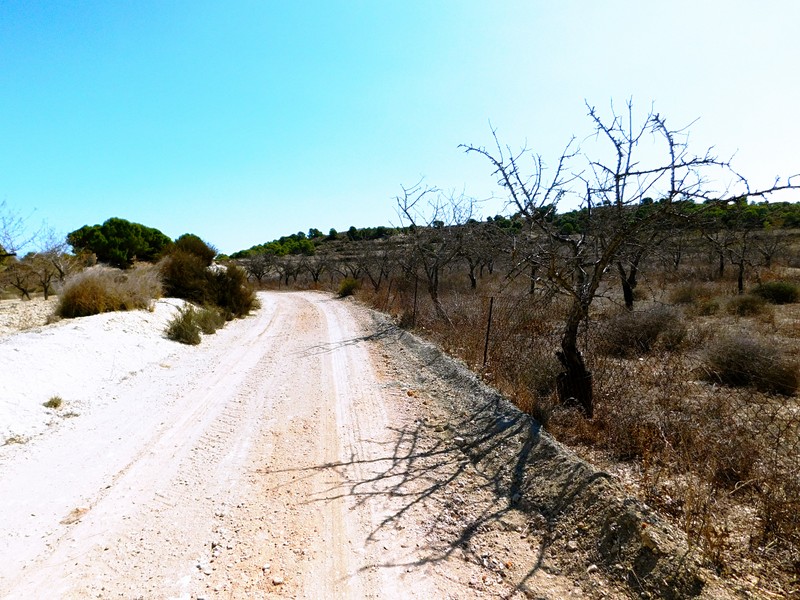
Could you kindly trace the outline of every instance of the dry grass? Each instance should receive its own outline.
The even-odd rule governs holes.
[[[53,396],[47,401],[43,403],[43,406],[47,408],[58,409],[62,407],[63,403],[63,399],[59,396]]]
[[[70,318],[88,316],[112,311],[146,309],[150,307],[152,300],[161,296],[161,280],[157,269],[151,265],[142,263],[126,271],[103,266],[92,267],[75,275],[68,280],[59,297],[56,313],[59,317]]]
[[[787,355],[787,350],[776,344],[775,340],[740,331],[723,333],[706,347],[704,355],[704,365],[709,379],[727,385],[739,387],[751,386],[759,391],[787,396],[794,396],[800,387],[800,368],[795,360]]]
[[[520,408],[534,415],[556,438],[603,460],[615,470],[627,470],[631,487],[643,499],[672,517],[721,575],[743,578],[755,572],[778,594],[791,589],[800,569],[800,404],[797,394],[798,314],[797,305],[767,306],[761,298],[735,295],[731,282],[662,283],[654,298],[673,300],[674,308],[653,302],[638,302],[634,314],[619,310],[619,300],[602,299],[580,336],[595,383],[595,417],[588,421],[576,410],[559,406],[554,389],[560,366],[554,355],[566,306],[563,298],[540,290],[530,295],[524,287],[507,286],[494,300],[489,345],[485,346],[490,300],[450,280],[441,297],[451,323],[438,319],[428,298],[419,289],[415,309],[413,287],[409,282],[393,283],[392,290],[359,290],[358,297],[410,324],[416,314],[416,329],[474,368],[482,377],[514,400]],[[739,340],[758,340],[758,344],[743,343],[744,363],[729,338],[720,339],[720,331],[748,331],[733,337]],[[721,369],[726,362],[737,372],[749,373],[747,381],[728,380]]]
[[[165,334],[171,340],[190,345],[197,345],[201,343],[200,328],[198,321],[198,314],[195,308],[191,305],[187,305],[181,309],[177,315],[169,321]]]

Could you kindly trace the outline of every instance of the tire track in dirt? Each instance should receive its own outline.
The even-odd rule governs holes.
[[[21,507],[29,497],[14,484],[25,467],[63,487],[46,513],[29,522],[9,523],[0,515],[0,531],[12,531],[27,555],[0,563],[0,597],[18,598],[47,597],[74,598],[447,598],[500,597],[515,599],[529,595],[507,578],[511,563],[525,560],[537,538],[527,533],[532,524],[509,509],[507,498],[498,498],[449,433],[432,423],[422,371],[398,361],[365,310],[318,293],[260,293],[263,307],[255,317],[232,323],[196,348],[182,348],[165,365],[152,365],[127,378],[116,391],[116,401],[31,446],[24,466],[2,472]],[[571,595],[575,584],[555,574],[540,573],[526,581],[536,584],[536,597],[549,600]]]
[[[159,560],[169,557],[186,559],[190,552],[201,553],[198,542],[170,520],[185,526],[187,522],[207,523],[213,511],[208,509],[211,497],[232,487],[238,474],[237,468],[247,455],[253,428],[258,425],[266,395],[252,384],[270,349],[285,336],[279,307],[268,306],[249,327],[219,333],[230,335],[217,349],[214,343],[223,336],[206,339],[208,359],[215,363],[211,369],[189,356],[155,380],[145,375],[128,379],[129,387],[119,395],[122,402],[136,402],[139,395],[151,393],[154,386],[178,396],[176,407],[136,451],[130,460],[107,478],[92,497],[73,498],[81,513],[72,523],[57,525],[47,544],[51,550],[34,564],[23,564],[24,571],[15,583],[17,597],[32,597],[45,585],[59,596],[67,597],[74,588],[76,597],[83,597],[97,587],[105,596],[114,589],[113,584],[105,585],[101,581],[120,579],[114,574],[127,568],[139,569],[135,556],[154,557],[160,547],[141,534],[153,529],[159,537],[162,529],[172,533],[164,536],[168,544]],[[71,440],[77,461],[70,467],[80,471],[80,462],[88,459],[76,440]],[[130,573],[121,582],[129,593]],[[82,567],[65,572],[67,565]],[[102,428],[95,428],[95,434],[102,435]],[[152,585],[143,590],[153,591]]]

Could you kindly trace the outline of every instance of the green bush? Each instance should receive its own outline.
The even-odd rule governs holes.
[[[761,391],[789,396],[795,394],[800,386],[800,374],[797,363],[786,356],[785,351],[768,340],[760,340],[744,333],[733,335],[727,335],[716,339],[705,351],[705,364],[709,379],[723,384],[740,387],[751,386]]]
[[[761,297],[750,294],[739,295],[733,298],[727,303],[726,308],[729,313],[738,316],[754,316],[763,313],[765,309],[765,302]]]
[[[342,298],[346,297],[351,296],[360,288],[360,281],[350,277],[347,277],[341,281],[339,286],[338,293],[338,297]]]
[[[184,299],[197,304],[205,304],[211,301],[207,290],[208,286],[208,273],[207,266],[203,258],[191,252],[178,249],[173,251],[159,263],[159,269],[163,277],[165,295],[172,297]]]
[[[222,310],[214,306],[207,306],[197,311],[197,323],[203,334],[212,334],[216,332],[216,330],[222,328],[226,321],[225,315]]]
[[[800,299],[800,287],[791,282],[785,281],[773,281],[760,284],[751,290],[751,294],[761,298],[766,301],[773,304],[786,304],[797,303]]]
[[[255,291],[248,279],[245,270],[235,265],[228,265],[227,268],[221,268],[208,272],[208,291],[210,301],[223,311],[227,320],[247,316],[250,312],[258,307],[258,302]]]
[[[58,316],[66,318],[82,317],[106,312],[149,308],[152,300],[161,296],[162,287],[158,271],[150,265],[139,265],[127,271],[106,267],[94,267],[81,272],[69,279],[61,292],[56,310]]]
[[[662,347],[668,350],[672,350],[678,347],[686,337],[686,328],[681,318],[680,313],[667,307],[657,307],[649,310],[633,312],[626,311],[611,318],[606,324],[600,344],[600,350],[607,355],[624,358],[648,353],[653,350],[657,343]]]
[[[213,259],[217,256],[217,250],[205,242],[199,237],[193,234],[188,233],[179,237],[174,244],[174,249],[192,254],[202,259],[206,266],[212,265]]]
[[[158,264],[164,280],[165,293],[171,297],[181,298],[199,305],[211,305],[219,307],[224,313],[226,320],[245,316],[258,307],[256,293],[244,270],[235,265],[208,267],[204,258],[182,249],[175,249]]]
[[[171,340],[190,345],[196,345],[200,343],[201,339],[200,333],[201,329],[198,320],[198,313],[193,306],[187,305],[169,322],[166,331],[167,337]]]

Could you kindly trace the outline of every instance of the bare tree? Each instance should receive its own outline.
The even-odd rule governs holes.
[[[41,236],[41,228],[32,231],[28,225],[29,218],[24,217],[7,206],[6,201],[0,201],[0,258],[16,255],[36,241]]]
[[[422,185],[422,181],[408,188],[403,187],[402,195],[396,197],[398,214],[410,239],[411,264],[420,266],[424,274],[427,290],[439,318],[450,322],[439,296],[440,279],[443,269],[455,259],[461,251],[461,242],[464,231],[463,226],[472,218],[476,200],[465,195],[443,194],[439,189]]]
[[[390,244],[385,240],[378,240],[369,242],[363,246],[358,256],[362,272],[366,275],[376,292],[380,289],[383,282],[387,280],[391,274],[392,270],[392,249]]]
[[[2,277],[1,283],[15,288],[20,294],[21,299],[26,299],[31,300],[31,294],[36,290],[37,284],[37,280],[36,275],[29,260],[19,260],[15,257],[12,257],[6,267],[0,274]]]
[[[789,240],[788,235],[784,232],[776,229],[769,225],[755,234],[753,238],[753,244],[756,251],[761,257],[763,266],[767,268],[772,268],[773,259],[785,252],[789,246]]]
[[[288,287],[290,278],[295,282],[296,282],[301,270],[300,259],[294,255],[284,255],[286,256],[275,257],[274,267],[279,276],[279,281]]]
[[[720,160],[708,151],[701,155],[689,154],[687,130],[670,129],[662,116],[650,110],[640,122],[635,118],[632,103],[628,102],[626,111],[618,115],[612,107],[610,117],[604,119],[594,107],[586,106],[595,131],[587,140],[593,146],[590,153],[580,152],[573,137],[549,173],[542,158],[524,148],[517,153],[502,145],[493,129],[495,148],[490,151],[483,147],[463,146],[468,153],[475,153],[489,160],[500,185],[505,189],[511,206],[526,218],[542,238],[540,262],[547,271],[545,280],[570,298],[557,356],[563,368],[558,380],[559,395],[563,402],[576,402],[590,418],[593,413],[592,378],[578,344],[580,324],[589,318],[589,311],[606,273],[623,260],[627,241],[638,238],[646,241],[648,232],[681,213],[687,201],[729,201],[742,196],[762,196],[781,190],[798,188],[790,180],[783,185],[778,181],[769,189],[752,191],[745,180],[732,171],[728,162]],[[585,225],[579,232],[567,235],[560,231],[552,218],[560,206],[571,201],[577,203],[585,213]],[[728,174],[745,192],[716,191],[708,183]],[[660,198],[658,202],[642,210],[644,198]],[[527,168],[523,163],[532,158]]]
[[[325,253],[319,252],[309,256],[304,256],[301,261],[302,267],[311,277],[314,284],[319,284],[320,279],[324,272],[329,269],[330,259]]]
[[[481,222],[471,220],[465,225],[462,242],[460,246],[459,256],[467,265],[470,284],[471,289],[476,290],[479,278],[483,276],[484,268],[491,274],[498,256],[503,253],[510,253],[512,246],[508,232],[491,221]]]
[[[273,269],[273,256],[267,253],[261,252],[248,257],[242,260],[241,262],[249,276],[255,278],[258,282],[260,284],[265,276]]]
[[[719,276],[723,277],[726,260],[734,267],[737,279],[737,292],[743,295],[745,274],[748,267],[752,267],[755,259],[757,250],[756,243],[758,232],[763,229],[763,223],[755,207],[748,204],[746,195],[732,200],[728,205],[715,207],[713,211],[709,211],[709,218],[703,219],[703,234],[706,240],[711,246],[719,261],[718,272]]]

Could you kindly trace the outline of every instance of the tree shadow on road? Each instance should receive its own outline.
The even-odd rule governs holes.
[[[335,473],[336,477],[324,491],[305,501],[311,504],[344,500],[359,506],[391,506],[390,510],[374,525],[365,542],[378,543],[402,534],[402,529],[414,524],[422,525],[426,534],[427,547],[402,561],[389,560],[379,565],[366,565],[360,568],[415,568],[443,563],[453,558],[475,563],[503,578],[508,597],[519,591],[533,593],[527,584],[543,568],[556,531],[559,514],[584,487],[565,483],[550,506],[532,506],[526,495],[531,460],[542,440],[539,424],[521,413],[509,416],[497,411],[496,400],[492,397],[456,422],[419,419],[400,427],[390,428],[384,440],[360,440],[349,459],[285,471],[295,476],[311,477],[320,472]]]

